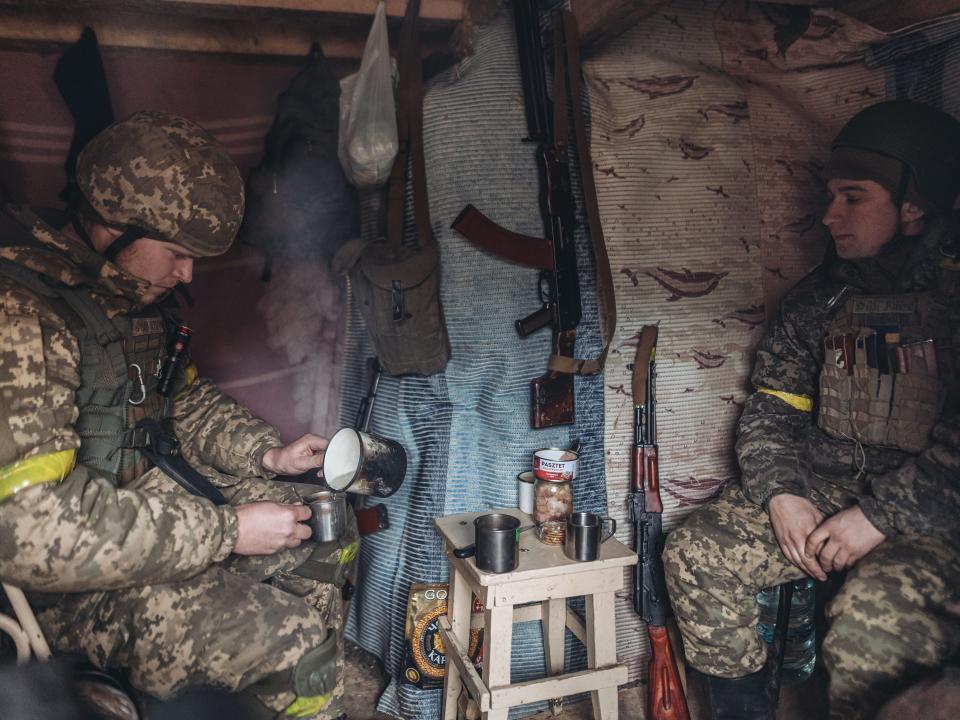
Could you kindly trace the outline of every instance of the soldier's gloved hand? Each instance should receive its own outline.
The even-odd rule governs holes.
[[[328,439],[311,433],[307,433],[291,443],[283,447],[272,448],[264,454],[261,462],[265,470],[281,475],[298,475],[308,470],[322,466],[324,451],[328,444]]]
[[[882,542],[886,537],[866,517],[862,509],[857,505],[835,514],[825,521],[808,537],[805,548],[808,554],[817,556],[823,569],[827,571],[840,571],[851,567],[861,558]]]
[[[283,504],[272,502],[259,502],[235,506],[236,515],[238,520],[238,538],[233,553],[241,555],[265,555],[272,554],[281,550],[296,547],[311,536],[311,528],[304,523],[310,518],[311,512],[308,506],[300,504]]]
[[[826,580],[826,575],[815,554],[807,554],[806,549],[807,539],[823,520],[824,516],[808,499],[783,492],[771,498],[768,503],[768,512],[774,533],[783,553],[788,560],[809,575],[821,581]]]

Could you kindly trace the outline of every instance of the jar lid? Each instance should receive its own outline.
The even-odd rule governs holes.
[[[554,482],[568,482],[574,480],[577,473],[578,455],[576,451],[557,448],[544,448],[534,452],[533,465],[534,476],[539,479]]]

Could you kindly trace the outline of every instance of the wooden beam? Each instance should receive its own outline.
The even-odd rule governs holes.
[[[571,0],[571,10],[577,19],[581,38],[581,51],[583,55],[588,55],[598,50],[645,18],[653,14],[663,6],[667,4],[668,0]]]
[[[95,29],[101,46],[247,55],[304,56],[314,41],[319,41],[326,56],[332,60],[358,60],[361,56],[370,24],[370,17],[366,12],[368,2],[349,3],[344,0],[161,0],[137,3],[126,0],[94,0],[80,4],[54,0],[40,0],[34,3],[0,0],[0,41],[19,43],[43,43],[70,44],[77,40],[86,25]],[[421,40],[426,54],[445,46],[462,10],[462,0],[424,0],[432,16],[425,17]],[[391,10],[403,12],[406,0],[391,0]],[[322,7],[328,9],[321,12],[304,11],[301,6]],[[351,13],[336,13],[337,9],[352,4]]]
[[[286,11],[297,11],[322,14],[336,14],[372,16],[377,8],[378,0],[159,0],[163,4],[185,6],[205,6],[235,9],[239,8],[266,9]],[[438,20],[459,21],[463,15],[463,0],[421,0],[420,17],[426,20]],[[386,0],[386,14],[392,17],[402,17],[406,10],[407,0]]]

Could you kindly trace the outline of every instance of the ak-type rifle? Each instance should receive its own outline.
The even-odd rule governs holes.
[[[658,451],[656,440],[656,346],[659,329],[655,326],[645,326],[641,332],[632,371],[632,388],[635,434],[632,460],[629,502],[630,516],[634,526],[635,549],[640,559],[635,569],[633,592],[634,609],[647,624],[651,656],[648,671],[648,699],[645,717],[649,720],[689,720],[689,712],[666,625],[668,604],[661,553],[663,546],[662,517],[663,506],[659,488]]]
[[[569,81],[575,113],[579,113],[579,81],[578,38],[573,14],[561,12],[555,13],[553,22],[554,62],[553,98],[548,93],[537,0],[515,0],[514,12],[528,134],[524,140],[536,144],[535,157],[539,175],[540,207],[544,230],[544,239],[525,236],[502,228],[472,205],[467,205],[451,226],[473,243],[505,259],[539,269],[538,290],[542,307],[514,323],[518,334],[525,337],[549,325],[553,331],[551,360],[547,374],[531,381],[531,425],[536,428],[572,423],[574,418],[574,373],[581,372],[573,357],[577,326],[581,317],[581,302],[574,239],[576,204],[571,188],[568,154],[567,92]],[[580,169],[584,173],[592,172],[590,166]]]

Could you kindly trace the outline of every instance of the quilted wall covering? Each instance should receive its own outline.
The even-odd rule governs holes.
[[[632,438],[632,415],[627,364],[633,360],[637,333],[643,324],[659,323],[658,378],[660,465],[667,530],[738,476],[732,446],[739,410],[748,392],[753,349],[783,293],[821,260],[826,236],[819,221],[826,197],[822,173],[830,140],[850,115],[885,98],[910,97],[956,111],[956,22],[947,18],[912,32],[889,36],[833,11],[739,2],[716,3],[679,0],[630,31],[586,63],[584,70],[591,97],[594,169],[616,289],[618,329],[605,380],[605,468],[609,512],[621,522],[620,540],[630,542],[625,504]],[[618,602],[618,651],[636,681],[645,677],[646,633],[625,596]]]

